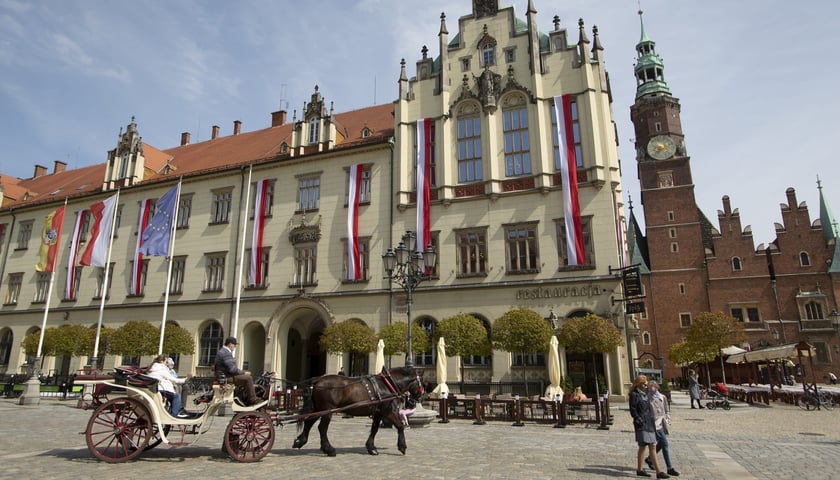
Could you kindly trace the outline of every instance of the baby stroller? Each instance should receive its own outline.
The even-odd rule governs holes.
[[[731,407],[727,394],[719,392],[713,389],[708,389],[705,396],[709,400],[706,405],[707,408],[712,409],[721,408],[728,411]]]

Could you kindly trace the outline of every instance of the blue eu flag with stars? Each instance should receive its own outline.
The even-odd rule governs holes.
[[[168,256],[171,237],[172,223],[174,221],[175,209],[178,199],[178,189],[179,185],[176,185],[160,198],[156,204],[155,213],[151,220],[143,232],[141,245],[139,249],[139,253],[145,256]]]

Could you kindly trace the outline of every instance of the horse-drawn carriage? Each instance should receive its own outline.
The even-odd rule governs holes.
[[[234,413],[224,432],[222,451],[236,461],[251,462],[260,460],[272,449],[275,439],[275,427],[294,422],[298,424],[299,433],[292,446],[299,449],[307,442],[309,430],[320,418],[321,450],[332,457],[336,453],[326,436],[332,414],[341,412],[356,416],[372,416],[372,426],[366,445],[368,452],[373,455],[378,454],[373,440],[383,418],[396,426],[398,433],[398,449],[405,454],[406,447],[402,422],[398,413],[400,401],[405,397],[418,401],[424,390],[412,367],[388,369],[383,369],[381,374],[362,377],[327,375],[307,380],[300,385],[303,403],[278,401],[276,379],[265,373],[254,382],[260,402],[255,405],[243,405],[232,383],[214,383],[212,392],[195,398],[194,402],[204,410],[184,416],[172,416],[157,389],[156,380],[137,371],[121,368],[115,369],[113,382],[103,382],[106,386],[124,391],[124,396],[112,398],[95,409],[84,432],[89,450],[95,457],[110,463],[123,462],[135,459],[144,452],[164,443],[173,447],[189,445],[209,430],[213,419],[223,405],[228,406]]]

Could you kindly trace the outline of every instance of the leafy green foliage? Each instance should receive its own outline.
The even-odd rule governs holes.
[[[109,340],[109,353],[117,355],[135,356],[154,355],[158,352],[160,329],[147,321],[138,321],[134,320],[128,322],[114,331]]]
[[[408,351],[407,338],[407,324],[404,322],[394,322],[384,327],[380,330],[379,337],[385,344],[384,354],[389,356],[391,355],[404,354]],[[412,349],[414,354],[418,354],[429,350],[431,345],[430,340],[425,330],[415,322],[412,326]]]
[[[712,359],[720,355],[720,349],[744,341],[743,325],[734,318],[719,311],[714,312],[701,312],[693,319],[685,334],[685,343],[689,345],[689,349],[705,359]]]
[[[564,346],[567,353],[609,353],[615,351],[616,347],[622,346],[624,342],[620,332],[614,325],[602,317],[589,313],[585,316],[571,318],[565,321],[559,330],[558,337],[559,344]]]
[[[435,338],[444,338],[447,356],[454,356],[489,355],[491,351],[491,346],[487,331],[480,320],[469,314],[460,313],[443,319],[435,329]]]
[[[366,353],[372,352],[376,349],[377,337],[374,330],[366,325],[357,320],[350,319],[330,325],[324,331],[321,337],[320,343],[323,349],[330,354],[339,355],[345,352]]]
[[[170,354],[192,355],[195,351],[195,343],[190,332],[183,328],[172,323],[168,322],[165,327],[164,335],[163,352]]]
[[[529,354],[547,352],[550,338],[553,334],[551,326],[540,314],[528,309],[515,309],[507,312],[493,322],[492,329],[492,343],[494,348],[510,352]]]
[[[687,365],[702,360],[702,355],[692,349],[692,345],[684,341],[670,345],[668,358],[677,365]]]

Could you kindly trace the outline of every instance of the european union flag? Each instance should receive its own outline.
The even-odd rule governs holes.
[[[157,201],[155,214],[143,232],[141,245],[138,250],[141,255],[148,256],[168,256],[171,237],[172,226],[178,199],[179,182],[162,197]]]

